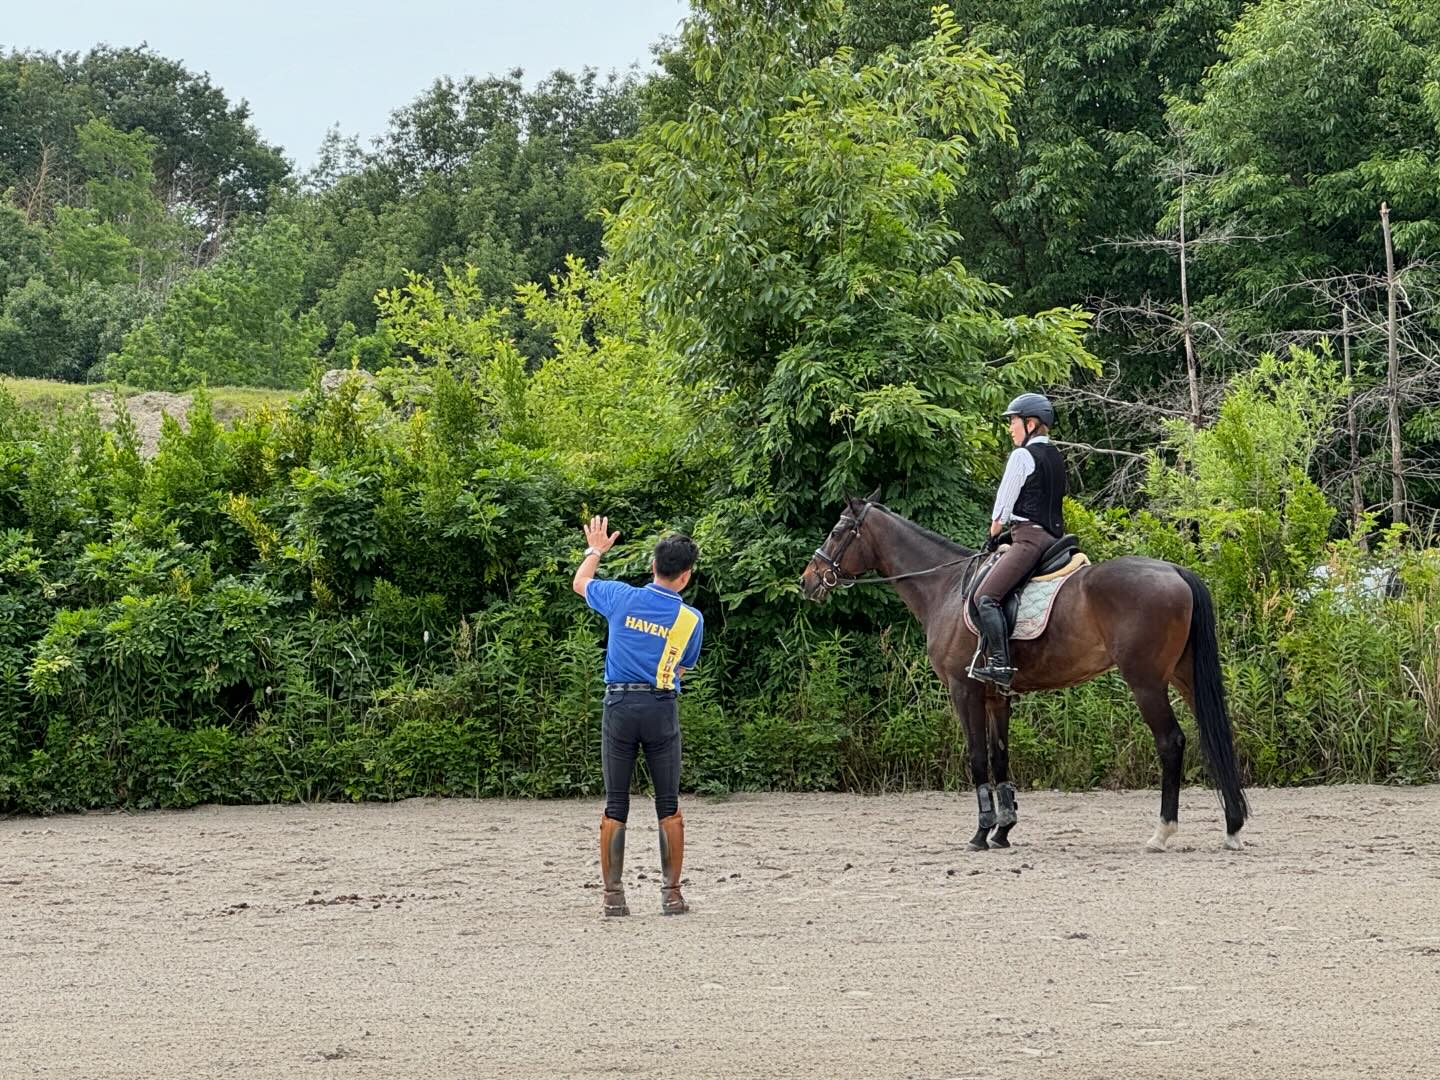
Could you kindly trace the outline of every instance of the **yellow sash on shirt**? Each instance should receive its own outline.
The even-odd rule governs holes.
[[[682,605],[671,628],[666,636],[665,645],[656,672],[655,683],[658,688],[664,690],[674,690],[676,682],[676,668],[699,621],[698,615],[686,606]]]

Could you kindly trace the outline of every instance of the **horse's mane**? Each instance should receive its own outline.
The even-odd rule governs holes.
[[[877,508],[904,523],[922,536],[941,545],[947,550],[956,554],[971,554],[972,550],[961,545],[952,539],[925,527],[900,514],[883,503],[871,503],[872,507]]]

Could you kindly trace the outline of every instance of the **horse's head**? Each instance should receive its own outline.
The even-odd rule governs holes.
[[[849,586],[861,573],[874,567],[873,554],[865,538],[861,534],[866,517],[871,511],[881,491],[878,487],[870,497],[862,500],[847,497],[845,509],[821,546],[815,552],[799,580],[804,596],[819,603],[837,586]]]

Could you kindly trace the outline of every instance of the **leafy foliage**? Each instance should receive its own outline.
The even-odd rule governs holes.
[[[1440,209],[1433,179],[1440,156],[1440,99],[1434,92],[1440,73],[1440,26],[1430,5],[1414,0],[1267,0],[1251,6],[1222,40],[1222,58],[1201,83],[1197,101],[1176,101],[1172,116],[1186,131],[1194,154],[1214,175],[1195,191],[1195,213],[1213,222],[1231,222],[1244,234],[1263,239],[1232,248],[1215,266],[1222,304],[1237,311],[1261,301],[1255,315],[1264,329],[1296,324],[1295,298],[1271,291],[1336,272],[1360,272],[1382,261],[1378,205],[1387,200],[1396,212],[1396,247],[1416,257],[1428,255],[1440,234]]]
[[[306,283],[318,314],[333,332],[348,323],[366,334],[376,321],[373,298],[379,289],[402,287],[408,272],[439,279],[445,266],[474,266],[476,287],[492,302],[505,302],[515,286],[562,273],[567,255],[590,262],[599,257],[601,225],[593,213],[595,196],[589,168],[597,159],[599,146],[633,131],[636,119],[634,80],[601,78],[589,70],[579,75],[557,72],[526,91],[517,72],[488,79],[441,80],[394,115],[389,132],[370,153],[335,137],[326,146],[314,175],[312,196],[293,208],[315,248]]]
[[[1389,199],[1403,250],[1422,254],[1434,242],[1435,18],[1415,0],[1159,0],[1120,7],[1069,0],[995,0],[955,13],[880,0],[699,0],[655,81],[557,73],[527,91],[519,75],[435,82],[369,151],[335,136],[299,183],[216,87],[144,49],[0,57],[0,371],[171,388],[232,383],[309,389],[223,426],[202,390],[185,424],[167,419],[152,457],[125,411],[109,427],[87,403],[40,414],[0,392],[0,807],[39,811],[97,806],[448,794],[571,795],[597,792],[601,632],[567,588],[584,515],[603,510],[625,531],[605,572],[642,579],[656,535],[686,528],[703,549],[695,599],[710,619],[705,658],[686,686],[686,789],[955,787],[967,782],[959,731],[913,623],[888,594],[802,607],[793,581],[846,489],[870,490],[933,528],[973,539],[1003,458],[995,412],[1018,389],[1058,390],[1064,439],[1090,436],[1064,389],[1118,356],[1075,305],[1103,291],[1131,300],[1170,286],[1171,264],[1106,242],[1169,225],[1162,168],[1174,124],[1208,175],[1188,190],[1201,225],[1233,224],[1268,240],[1198,261],[1191,283],[1199,310],[1238,304],[1251,333],[1323,327],[1326,314],[1274,286],[1374,260],[1373,203]],[[1239,353],[1209,427],[1169,424],[1144,453],[1143,483],[1124,506],[1081,492],[1066,513],[1093,558],[1142,553],[1194,567],[1213,587],[1241,755],[1255,782],[1440,777],[1440,564],[1402,528],[1342,540],[1328,492],[1336,422],[1351,390],[1321,347]],[[1020,782],[1070,786],[1152,783],[1154,750],[1118,678],[1019,703],[1011,746]],[[1434,439],[1433,408],[1405,416],[1407,451]],[[1128,385],[1164,382],[1174,358],[1156,354]],[[322,393],[317,367],[367,369]]]
[[[107,376],[148,388],[183,389],[203,380],[215,384],[285,387],[301,385],[312,367],[323,332],[317,316],[300,308],[305,238],[295,224],[277,218],[237,236],[222,258],[176,287],[157,314],[146,319],[127,336],[121,349],[105,366]]]
[[[189,203],[201,213],[208,229],[220,228],[226,215],[264,210],[272,187],[284,180],[290,170],[277,149],[262,142],[250,122],[247,105],[233,103],[209,79],[147,49],[100,46],[84,55],[13,51],[0,57],[0,191],[14,184],[25,192],[25,202],[49,207],[65,189],[67,179],[94,173],[94,161],[86,162],[84,127],[96,120],[127,137],[151,140],[155,187]]]
[[[990,447],[987,422],[1015,386],[1046,384],[1091,361],[1079,342],[1084,316],[1073,308],[1005,319],[997,310],[1006,290],[975,277],[958,258],[959,239],[940,215],[964,174],[974,139],[1010,137],[1007,108],[1018,82],[1010,69],[982,50],[961,44],[959,28],[946,8],[937,9],[935,32],[905,57],[890,51],[867,63],[832,43],[842,24],[838,4],[809,4],[794,23],[776,23],[762,5],[698,4],[683,41],[698,93],[682,119],[654,123],[641,132],[613,177],[624,200],[610,219],[609,249],[637,282],[667,345],[680,353],[686,378],[738,436],[729,490],[756,493],[780,522],[814,525],[847,486],[883,480],[899,506],[950,518],[981,487],[973,452]]]

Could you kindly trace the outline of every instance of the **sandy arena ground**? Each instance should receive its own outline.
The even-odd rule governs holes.
[[[1223,851],[1217,802],[1207,790],[1184,793],[1181,832],[1163,856],[1143,851],[1158,804],[1156,793],[1024,794],[1011,851],[968,854],[973,795],[757,796],[687,801],[689,917],[658,915],[656,835],[650,804],[636,800],[629,840],[630,919],[600,918],[595,802],[414,801],[396,805],[228,808],[0,821],[0,1077],[301,1080],[608,1077],[801,1078],[1323,1078],[1440,1076],[1440,789],[1347,788],[1256,792],[1245,852]]]

